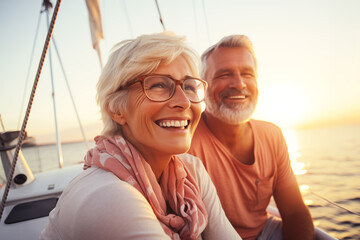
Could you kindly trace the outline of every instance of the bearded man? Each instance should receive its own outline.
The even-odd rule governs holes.
[[[311,215],[303,200],[294,174],[291,167],[287,146],[280,128],[273,124],[268,122],[251,119],[257,104],[258,97],[257,76],[257,63],[251,41],[245,35],[232,35],[223,38],[216,44],[207,49],[202,56],[202,77],[208,84],[206,107],[192,141],[192,145],[189,152],[202,160],[215,186],[225,212],[231,223],[243,239],[314,239],[314,228]],[[280,213],[281,219],[268,215],[267,210],[271,197],[273,197]]]

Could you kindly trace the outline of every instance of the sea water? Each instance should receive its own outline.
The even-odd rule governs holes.
[[[360,125],[348,125],[342,126],[303,130],[296,131],[297,146],[290,141],[288,143],[289,153],[295,161],[293,168],[295,173],[300,170],[297,175],[298,182],[303,192],[304,201],[309,205],[315,224],[325,230],[333,236],[340,239],[360,239]],[[297,170],[296,166],[300,166]]]
[[[355,214],[360,214],[360,125],[349,125],[347,126],[333,127],[291,131],[284,128],[283,132],[286,138],[293,169],[296,175],[303,194],[304,199],[310,209],[315,225],[319,227],[338,239],[360,239],[360,216]],[[34,173],[50,170],[58,167],[58,161],[56,145],[45,145],[29,148],[24,148],[22,151],[28,162],[30,167]],[[84,143],[68,143],[62,144],[62,148],[64,163],[64,167],[82,162],[87,151],[87,149]],[[4,173],[0,169],[0,182],[4,180]],[[94,146],[94,142],[90,142],[90,147]]]

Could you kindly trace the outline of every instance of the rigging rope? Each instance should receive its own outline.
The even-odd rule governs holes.
[[[192,1],[193,5],[193,8],[195,27],[196,38],[197,48],[199,48],[199,31],[197,19],[197,12],[196,5],[194,1],[194,0]]]
[[[81,132],[85,145],[88,150],[90,149],[85,133],[81,122],[80,117],[78,113],[76,105],[72,94],[69,82],[67,78],[63,64],[57,47],[55,39],[55,36],[52,37],[52,42],[54,46],[56,53],[58,57],[59,62],[64,76],[65,81],[71,100],[73,106],[78,122]]]
[[[208,40],[209,46],[211,42],[209,29],[208,20],[206,12],[205,4],[204,0],[202,2],[202,3],[204,15],[206,26]]]
[[[320,198],[325,201],[326,201],[332,205],[339,208],[344,210],[352,214],[360,216],[360,213],[355,212],[348,209],[328,199],[312,191],[310,191],[310,193]]]
[[[44,45],[38,68],[29,100],[25,116],[23,122],[18,141],[14,155],[11,168],[9,174],[6,186],[4,192],[0,208],[0,221],[2,216],[6,201],[9,191],[15,169],[16,164],[20,149],[25,135],[25,131],[26,127],[29,117],[33,101],[35,96],[36,90],[39,80],[47,51],[48,50],[53,30],[60,6],[61,0],[57,0],[57,1],[48,31],[48,33]]]
[[[1,113],[0,116],[0,123],[2,127],[3,131],[4,133],[5,131],[5,127],[2,120]]]
[[[31,54],[30,61],[27,73],[26,81],[24,87],[22,102],[21,106],[20,111],[18,122],[17,129],[21,129],[20,128],[22,113],[24,108],[26,92],[29,79],[31,66],[32,66],[32,62],[34,54],[34,52],[35,48],[40,25],[41,15],[43,11],[40,10],[40,12],[37,25],[35,36],[33,44],[32,52]]]
[[[157,8],[159,15],[161,25],[162,24],[164,31],[166,31],[165,25],[164,25],[161,14],[157,0],[155,0]]]

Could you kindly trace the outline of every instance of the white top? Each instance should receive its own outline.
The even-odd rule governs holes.
[[[63,192],[56,206],[51,212],[49,216],[49,223],[42,233],[39,239],[48,239],[57,240],[64,239],[68,240],[75,239],[110,239],[153,240],[170,239],[161,226],[148,202],[141,193],[129,184],[119,179],[112,173],[96,167],[92,166],[73,179],[69,185]],[[188,171],[194,178],[199,188],[200,194],[207,210],[209,218],[209,223],[199,239],[209,240],[228,239],[241,239],[226,217],[222,208],[214,186],[209,177],[201,161],[197,158],[188,154],[178,155],[187,167]]]

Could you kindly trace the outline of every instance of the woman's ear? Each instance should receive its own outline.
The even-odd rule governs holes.
[[[112,119],[116,122],[121,125],[124,125],[126,123],[126,119],[124,114],[122,112],[118,113],[114,113],[109,111],[109,114]]]

